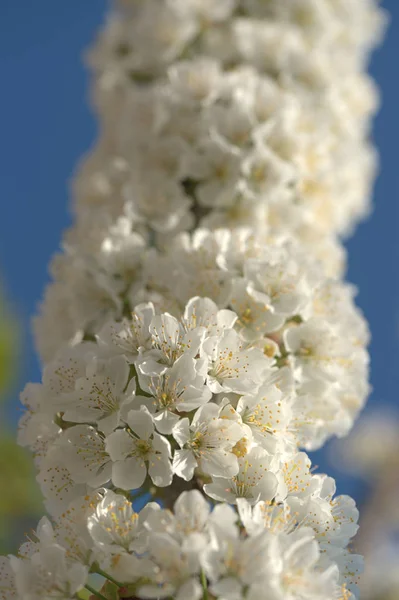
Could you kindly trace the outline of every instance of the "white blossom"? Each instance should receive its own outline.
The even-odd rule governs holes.
[[[133,361],[137,357],[140,348],[149,348],[151,337],[149,327],[151,320],[154,315],[154,309],[153,304],[149,303],[136,306],[132,316],[131,320],[124,319],[120,322],[108,322],[96,336],[100,350],[103,349],[105,354],[123,354],[129,361]]]
[[[51,544],[46,547],[43,547],[28,560],[14,557],[11,558],[11,565],[15,575],[16,586],[19,596],[23,600],[41,600],[45,598],[59,598],[63,600],[73,600],[79,590],[85,585],[88,574],[87,568],[77,562],[69,566],[67,562],[65,549],[56,544]]]
[[[338,590],[338,569],[335,564],[324,570],[317,569],[320,553],[317,543],[313,538],[311,531],[304,528],[287,536],[282,535],[273,539],[274,560],[269,560],[268,564],[269,576],[268,586],[272,595],[280,600],[292,599],[300,597],[318,600],[334,597]],[[258,597],[261,598],[262,589],[258,588]]]
[[[94,359],[87,365],[86,375],[76,380],[74,390],[62,396],[59,401],[59,408],[65,411],[63,416],[65,420],[79,423],[92,422],[97,423],[100,429],[106,434],[116,428],[120,422],[120,411],[122,407],[131,401],[135,388],[135,380],[132,380],[128,387],[129,368],[125,359],[121,355],[105,361]]]
[[[212,393],[205,385],[205,377],[200,375],[196,369],[196,361],[188,354],[184,354],[168,369],[160,375],[150,376],[139,376],[140,384],[143,390],[151,395],[148,408],[153,414],[154,421],[159,432],[163,434],[170,434],[179,420],[179,412],[190,412],[205,404],[211,399]]]
[[[45,504],[48,511],[52,514],[56,516],[63,512],[76,497],[85,495],[87,488],[85,483],[76,483],[73,478],[70,471],[65,465],[63,458],[63,449],[59,446],[55,446],[49,448],[48,452],[41,462],[37,480],[41,486],[41,490],[45,498]]]
[[[144,522],[149,516],[151,512],[159,510],[159,506],[153,502],[149,504],[138,514],[134,512],[131,503],[123,496],[107,490],[102,500],[97,504],[95,512],[88,519],[88,528],[91,536],[96,545],[101,549],[112,554],[118,554],[122,552],[128,553],[134,550],[139,552],[144,548],[146,548],[148,533],[144,526]]]
[[[204,554],[203,559],[204,569],[211,582],[211,593],[218,597],[223,598],[241,599],[244,595],[244,588],[248,589],[247,596],[253,598],[252,588],[258,585],[262,586],[266,585],[267,571],[264,566],[273,559],[271,553],[269,536],[263,531],[259,535],[241,539],[237,531],[233,529],[228,537],[219,532],[214,543]]]
[[[203,329],[197,328],[187,332],[181,323],[171,315],[165,314],[153,318],[150,325],[150,332],[152,336],[152,349],[143,353],[139,368],[142,373],[146,375],[153,375],[162,374],[168,366],[171,367],[178,358],[183,355],[195,357],[199,350],[203,336]]]
[[[112,469],[112,481],[116,486],[126,490],[139,488],[143,484],[148,473],[155,485],[162,487],[170,485],[172,478],[172,472],[169,460],[170,454],[170,446],[168,441],[154,431],[154,425],[151,415],[144,407],[142,410],[130,410],[127,415],[126,420],[127,429],[119,429],[110,434],[106,439],[106,448],[113,462]]]
[[[10,559],[4,556],[0,557],[0,596],[1,600],[13,600],[18,598],[15,581],[15,576],[10,563]]]
[[[193,600],[200,600],[203,592],[201,585],[195,575],[197,575],[199,570],[198,557],[190,553],[186,554],[182,550],[179,543],[174,540],[169,536],[160,533],[150,535],[149,546],[149,552],[158,569],[153,586],[149,584],[142,586],[139,590],[139,594],[145,598],[164,598],[172,594],[177,600],[183,600],[186,598],[193,598]]]
[[[261,351],[255,348],[246,348],[239,336],[234,330],[227,330],[219,337],[210,337],[202,345],[203,352],[209,361],[207,383],[208,387],[213,393],[228,392],[244,393],[257,386],[261,381],[262,376],[269,367],[270,363],[266,358]]]
[[[237,498],[245,498],[252,503],[262,500],[271,501],[275,496],[278,484],[276,476],[274,472],[273,457],[259,447],[255,447],[239,459],[239,468],[237,473],[231,478],[214,477],[212,483],[206,484],[204,489],[208,495],[215,499],[220,501],[235,502]]]
[[[63,461],[69,470],[73,479],[77,483],[86,483],[94,488],[110,482],[112,465],[110,457],[105,448],[105,440],[104,436],[96,431],[93,427],[85,425],[76,425],[76,426],[66,430],[61,437],[59,442],[63,457]]]
[[[235,445],[245,436],[245,432],[238,423],[227,419],[219,418],[218,407],[214,404],[208,404],[197,411],[191,424],[187,418],[182,419],[174,428],[172,432],[181,449],[175,451],[173,461],[173,471],[185,480],[191,480],[197,467],[203,472],[214,477],[222,476],[222,477],[235,475],[238,471],[238,461],[234,449]]]

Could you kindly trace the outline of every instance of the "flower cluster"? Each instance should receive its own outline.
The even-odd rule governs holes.
[[[350,290],[334,281],[325,281],[319,290],[317,273],[299,267],[286,246],[265,252],[241,231],[236,239],[220,234],[226,244],[224,255],[212,236],[219,264],[228,263],[244,276],[227,280],[231,295],[224,309],[209,298],[191,297],[179,317],[157,311],[153,301],[137,305],[131,315],[106,322],[92,338],[62,349],[44,368],[42,384],[28,385],[21,397],[27,411],[20,425],[19,442],[33,449],[39,472],[38,478],[54,525],[45,520],[38,526],[38,543],[24,545],[19,558],[11,560],[12,578],[22,599],[37,589],[29,599],[38,600],[57,588],[63,598],[74,598],[76,587],[85,585],[91,569],[99,568],[135,596],[146,598],[201,598],[204,584],[215,599],[263,598],[265,586],[279,598],[351,598],[361,560],[347,551],[346,545],[356,531],[357,511],[348,497],[334,498],[334,481],[312,473],[310,458],[299,447],[317,448],[331,432],[341,434],[351,425],[357,386],[365,368],[366,355],[355,339],[365,335],[364,324],[350,303]],[[132,489],[146,492],[168,507],[175,497],[175,515],[150,502],[139,516],[133,513],[129,498]],[[189,272],[202,279],[195,247],[178,242],[176,249],[182,264],[175,273]],[[151,258],[168,275],[165,265],[174,260],[174,254]],[[170,272],[169,291],[180,287]],[[147,272],[154,276],[149,262]]]
[[[164,253],[154,251],[140,252],[132,284],[130,273],[117,268],[126,259],[125,248],[131,254],[131,235],[112,252],[108,248],[105,257],[111,265],[118,265],[112,275],[94,269],[92,279],[85,276],[84,264],[77,264],[73,274],[79,283],[79,288],[65,282],[61,289],[65,305],[63,324],[70,313],[73,326],[71,341],[92,339],[74,346],[73,352],[84,353],[86,347],[93,353],[107,358],[118,355],[124,357],[124,369],[134,365],[139,387],[156,397],[151,379],[161,374],[164,368],[171,369],[171,381],[182,375],[184,386],[196,380],[195,389],[207,388],[206,402],[213,393],[215,401],[220,402],[218,394],[235,394],[231,402],[235,405],[242,394],[257,396],[259,388],[269,381],[284,390],[286,411],[292,404],[294,413],[290,418],[289,430],[296,429],[296,442],[307,448],[316,448],[331,434],[342,435],[348,431],[368,392],[368,356],[365,349],[368,339],[367,326],[352,302],[353,289],[346,284],[324,277],[319,266],[293,242],[263,246],[248,230],[218,231],[197,230],[192,236],[181,233]],[[234,383],[211,379],[215,361],[222,360],[222,353],[235,355],[239,350],[248,354],[248,366],[235,372]],[[184,338],[184,331],[194,336],[190,353]],[[186,364],[190,356],[192,368],[178,366],[181,358]],[[147,357],[158,356],[163,368]],[[55,325],[51,313],[49,326],[54,334]],[[265,368],[257,367],[261,358]],[[245,376],[254,369],[254,377]],[[50,361],[45,369],[45,374],[52,365]],[[60,410],[67,410],[64,402]],[[55,364],[63,360],[56,357]]]
[[[333,599],[350,600],[361,565],[361,558],[344,550],[344,546],[356,531],[357,512],[350,498],[343,496],[332,499],[333,485],[328,478],[313,476],[312,491],[304,492],[302,496],[276,504],[259,500],[252,506],[244,497],[238,500],[236,509],[225,503],[218,504],[213,510],[198,490],[183,492],[175,503],[173,512],[150,501],[139,513],[135,513],[129,499],[108,489],[89,496],[77,498],[63,515],[52,522],[44,516],[31,540],[20,548],[20,557],[3,558],[0,563],[0,594],[9,600],[20,597],[41,600],[45,598],[75,598],[76,593],[87,581],[90,572],[106,573],[121,597],[157,599],[173,597],[179,600],[199,600],[203,598],[205,581],[207,596],[222,600],[261,599],[268,597],[283,599],[306,598],[317,600]]]
[[[384,16],[371,0],[119,0],[89,59],[93,72],[93,97],[101,122],[99,142],[78,173],[74,189],[76,221],[51,265],[52,280],[35,323],[37,344],[44,362],[42,384],[28,384],[21,396],[26,411],[20,422],[19,443],[32,449],[48,514],[16,557],[1,559],[0,600],[76,600],[84,586],[98,598],[174,598],[178,600],[349,600],[354,598],[362,560],[346,548],[357,529],[357,509],[347,496],[334,497],[335,483],[328,477],[314,473],[305,450],[318,449],[328,438],[347,434],[368,394],[368,327],[354,304],[355,289],[340,280],[345,256],[338,236],[347,233],[366,209],[374,167],[374,153],[368,142],[369,120],[376,103],[374,88],[363,71],[368,53],[380,36]],[[150,500],[138,514],[133,505],[139,496]],[[93,586],[93,574],[106,578],[101,592]]]
[[[159,232],[189,229],[195,224],[208,227],[244,225],[296,235],[326,262],[330,270],[338,272],[343,259],[330,234],[347,232],[366,211],[375,168],[375,153],[368,143],[370,114],[374,111],[378,100],[372,83],[362,70],[369,50],[379,39],[384,19],[371,0],[340,0],[218,0],[131,0],[119,3],[88,59],[95,75],[94,101],[101,118],[102,130],[97,148],[84,163],[76,183],[76,210],[81,219],[95,207],[113,217],[125,206],[134,204],[134,212],[143,226]]]
[[[344,304],[342,322],[347,324],[345,335],[330,318],[331,299],[343,291],[327,285],[317,295],[318,313],[312,315],[310,306],[303,306],[303,314],[310,313],[307,319],[301,317],[299,288],[308,284],[302,276],[295,288],[295,270],[284,280],[282,264],[271,264],[270,274],[280,273],[280,286],[271,296],[238,280],[231,304],[239,310],[221,309],[209,298],[192,297],[178,319],[168,313],[157,314],[152,302],[138,305],[130,318],[107,322],[92,341],[83,342],[60,352],[44,369],[42,385],[28,385],[21,399],[28,410],[20,426],[20,443],[30,446],[38,457],[39,477],[51,512],[65,509],[68,502],[84,483],[97,488],[108,483],[125,490],[141,488],[148,476],[156,487],[170,486],[174,475],[188,481],[205,476],[205,492],[215,499],[233,502],[235,497],[268,500],[284,495],[298,447],[316,448],[332,433],[343,435],[349,428],[367,386],[364,370],[367,354],[356,343],[357,327],[362,325]],[[264,283],[268,276],[267,263],[261,263]],[[273,333],[266,335],[268,323]]]

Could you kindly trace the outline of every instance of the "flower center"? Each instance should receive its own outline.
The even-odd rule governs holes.
[[[194,453],[199,453],[200,450],[203,444],[203,438],[204,436],[202,432],[196,432],[195,434],[190,441],[189,444],[190,447]]]
[[[169,394],[165,392],[162,392],[159,398],[159,403],[161,407],[166,408],[171,407],[174,403],[174,398]]]
[[[238,441],[232,449],[232,453],[236,455],[239,458],[245,457],[248,451],[248,440],[245,436]]]
[[[151,449],[151,445],[148,441],[140,439],[136,441],[136,448],[138,451],[140,455],[144,456],[148,454]]]

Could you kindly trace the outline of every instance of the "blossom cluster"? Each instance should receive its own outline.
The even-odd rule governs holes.
[[[69,500],[69,487],[59,485],[66,472],[53,473],[57,464],[63,464],[74,484],[104,485],[111,480],[116,487],[127,490],[142,487],[148,473],[155,486],[171,485],[173,475],[192,481],[196,468],[211,481],[203,488],[214,498],[232,501],[242,492],[234,487],[235,476],[253,478],[247,460],[263,461],[265,469],[283,475],[286,465],[300,446],[311,449],[319,446],[332,433],[343,434],[350,426],[367,383],[364,372],[366,353],[355,345],[347,351],[347,345],[327,318],[291,319],[272,337],[265,336],[261,328],[267,320],[283,323],[286,315],[269,310],[254,300],[244,287],[242,298],[236,298],[239,307],[246,303],[240,316],[228,309],[221,309],[209,298],[192,297],[179,319],[168,313],[156,314],[154,304],[144,303],[137,306],[129,319],[108,322],[97,334],[95,342],[87,341],[65,349],[44,368],[42,384],[28,384],[22,396],[27,411],[20,427],[20,442],[36,451],[43,490],[55,512]],[[298,300],[291,292],[278,299],[283,308]],[[251,493],[245,484],[242,493],[257,499],[260,479]],[[275,498],[275,476],[272,484],[267,500]],[[327,287],[319,296],[332,295],[335,289]],[[54,423],[54,410],[60,417]],[[351,335],[347,329],[345,342]]]
[[[20,422],[19,442],[33,451],[48,514],[17,556],[1,560],[0,600],[78,599],[84,586],[100,598],[158,598],[226,600],[348,600],[356,597],[361,558],[347,549],[357,530],[357,510],[351,498],[335,495],[334,480],[313,472],[307,452],[319,448],[332,436],[346,435],[368,394],[368,327],[354,303],[355,289],[340,279],[345,259],[340,239],[366,211],[376,158],[367,138],[377,95],[364,71],[368,53],[381,35],[383,16],[373,0],[119,0],[89,57],[93,75],[93,98],[100,120],[99,142],[80,168],[74,186],[75,225],[64,236],[62,251],[51,262],[52,279],[34,327],[43,365],[42,383],[27,385],[21,397],[26,410]],[[92,575],[106,578],[102,592],[92,588]],[[151,499],[139,514],[134,511],[138,496]]]
[[[73,277],[80,287],[59,283],[64,308],[63,327],[70,313],[73,320],[74,351],[82,352],[87,347],[95,354],[108,357],[119,354],[125,358],[125,371],[131,365],[135,366],[140,387],[150,392],[148,377],[157,377],[165,367],[178,369],[178,359],[183,353],[186,362],[189,356],[183,332],[191,332],[195,338],[190,355],[194,368],[182,372],[184,386],[200,374],[203,378],[196,388],[206,387],[210,394],[234,394],[233,405],[243,393],[256,395],[259,387],[269,381],[276,380],[290,403],[295,404],[290,430],[294,427],[297,432],[296,442],[309,449],[319,447],[331,434],[347,434],[368,393],[368,329],[362,317],[353,305],[353,287],[325,277],[319,265],[293,242],[264,246],[247,230],[198,230],[192,235],[180,234],[163,253],[152,249],[146,252],[134,245],[135,236],[119,237],[116,247],[110,238],[104,240],[105,252],[98,257],[112,267],[108,273],[99,266],[91,271],[82,261],[74,263]],[[244,353],[248,360],[239,362],[233,384],[220,376],[218,385],[209,378],[215,363],[224,361],[223,352],[228,356]],[[162,368],[148,362],[148,353],[158,352]],[[44,370],[45,375],[54,363],[49,361]],[[50,403],[50,413],[54,412],[53,399]],[[130,269],[135,264],[133,282]],[[60,410],[67,410],[64,402]]]
[[[258,500],[253,506],[244,498],[237,500],[237,510],[225,503],[218,504],[213,510],[198,490],[184,491],[175,503],[173,511],[160,508],[157,503],[150,502],[137,514],[127,498],[110,490],[101,490],[94,494],[76,499],[67,512],[52,521],[44,516],[31,539],[21,547],[19,557],[3,558],[0,563],[0,592],[4,598],[74,598],[76,593],[87,581],[89,572],[107,573],[124,598],[175,598],[179,600],[199,600],[203,598],[203,580],[209,581],[209,597],[228,600],[275,598],[350,599],[357,572],[361,566],[361,558],[342,549],[356,530],[357,512],[350,498],[343,496],[332,499],[333,485],[328,478],[314,476],[313,493],[304,493],[301,498],[277,504]],[[342,569],[340,575],[337,558]]]
[[[331,234],[348,232],[366,211],[375,168],[375,154],[369,143],[369,120],[379,102],[373,84],[364,72],[364,62],[371,47],[379,40],[384,19],[371,0],[282,0],[278,2],[261,0],[167,0],[131,0],[119,3],[88,59],[95,75],[94,101],[101,119],[100,141],[83,166],[76,182],[76,209],[80,219],[92,214],[94,206],[113,216],[132,204],[139,220],[157,233],[191,228],[193,223],[208,227],[247,225],[269,231],[298,236],[337,273],[342,267],[342,255]]]

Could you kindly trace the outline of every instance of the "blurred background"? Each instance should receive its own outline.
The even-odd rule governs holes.
[[[31,337],[30,322],[48,279],[47,263],[59,244],[62,230],[71,223],[68,208],[69,183],[78,160],[95,140],[96,124],[88,104],[88,77],[82,62],[82,53],[92,40],[103,20],[107,4],[105,0],[57,2],[46,0],[35,3],[25,0],[0,0],[0,63],[2,86],[0,101],[0,184],[1,196],[0,227],[0,484],[0,548],[2,552],[14,550],[25,531],[34,525],[41,510],[29,458],[12,443],[19,414],[18,395],[26,381],[40,381],[40,368]],[[399,59],[399,0],[383,0],[382,4],[391,14],[391,22],[384,45],[374,55],[370,69],[382,91],[382,107],[375,123],[374,138],[381,155],[381,171],[376,185],[374,213],[347,243],[349,254],[348,279],[359,287],[358,303],[369,322],[372,334],[371,355],[371,381],[374,389],[363,418],[353,436],[345,443],[332,444],[312,457],[314,464],[337,479],[338,492],[353,495],[363,512],[364,530],[353,549],[369,554],[369,564],[364,585],[363,598],[375,600],[397,600],[399,596],[399,272],[399,211],[398,124],[399,88],[397,66]]]

